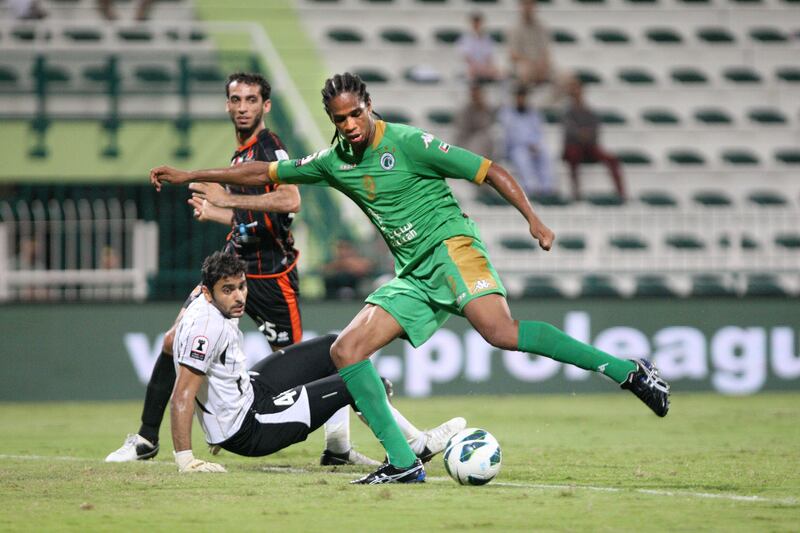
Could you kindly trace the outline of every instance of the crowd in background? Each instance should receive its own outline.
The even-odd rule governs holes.
[[[520,0],[519,21],[507,33],[510,68],[505,73],[498,63],[494,42],[486,28],[483,14],[476,12],[469,16],[469,28],[458,41],[458,51],[464,61],[469,99],[457,113],[455,119],[457,144],[494,159],[507,162],[530,198],[557,195],[558,187],[551,149],[547,145],[544,132],[544,118],[533,102],[543,100],[535,97],[547,92],[546,100],[554,107],[558,108],[563,131],[562,158],[569,172],[572,196],[576,201],[581,199],[579,168],[584,163],[601,163],[607,166],[617,194],[624,200],[625,191],[621,167],[618,159],[600,145],[600,120],[585,100],[582,82],[571,72],[559,67],[551,52],[549,29],[538,17],[536,0]],[[506,93],[500,100],[508,103],[497,107],[490,103],[487,91]],[[498,130],[504,142],[495,144]]]

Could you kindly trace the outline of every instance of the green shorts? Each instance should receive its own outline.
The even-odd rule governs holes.
[[[418,347],[430,338],[436,330],[444,324],[451,314],[462,316],[463,308],[475,298],[494,293],[505,296],[506,292],[498,275],[490,261],[485,246],[480,240],[465,236],[457,236],[446,240],[436,247],[408,274],[395,278],[368,296],[365,302],[382,307],[398,321],[412,345]]]

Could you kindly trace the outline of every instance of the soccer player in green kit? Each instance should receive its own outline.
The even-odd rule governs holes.
[[[425,477],[424,467],[411,450],[391,417],[383,384],[368,357],[398,337],[407,338],[415,347],[423,344],[453,314],[464,316],[486,341],[498,348],[537,354],[604,374],[633,393],[663,418],[669,409],[669,387],[649,361],[620,359],[574,339],[548,323],[513,319],[508,306],[505,291],[473,222],[463,214],[444,178],[467,179],[477,184],[488,183],[524,216],[531,235],[545,251],[551,248],[555,235],[538,217],[515,179],[501,166],[485,158],[449,144],[417,128],[376,120],[367,88],[358,76],[347,73],[328,78],[322,91],[323,104],[337,131],[333,146],[301,159],[268,163],[254,162],[222,169],[187,171],[162,166],[151,170],[151,181],[158,190],[163,182],[178,183],[201,181],[260,186],[268,182],[329,185],[352,199],[379,230],[395,258],[396,277],[366,298],[366,305],[336,339],[330,354],[358,407],[387,452],[388,461],[374,472],[353,482],[366,484],[423,482]]]

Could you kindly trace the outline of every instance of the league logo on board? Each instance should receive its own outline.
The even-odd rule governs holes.
[[[190,352],[190,357],[202,361],[205,359],[209,343],[208,339],[204,336],[198,336],[193,339],[192,344],[191,343],[192,348]]]
[[[395,157],[391,153],[387,152],[381,155],[380,164],[383,169],[388,171],[392,169],[395,165]]]

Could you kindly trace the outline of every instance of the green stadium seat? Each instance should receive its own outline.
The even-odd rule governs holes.
[[[489,30],[489,34],[492,39],[494,43],[501,44],[505,43],[506,39],[506,35],[504,31],[500,30]]]
[[[596,41],[606,44],[625,44],[630,42],[629,36],[623,31],[619,29],[607,28],[600,28],[602,29],[597,29],[593,32],[593,36]]]
[[[710,4],[712,0],[678,0],[681,2],[685,4],[698,5],[703,5]]]
[[[383,110],[381,113],[387,122],[392,122],[404,124],[411,124],[411,119],[409,115],[403,111],[399,110]]]
[[[330,29],[327,34],[330,40],[340,43],[362,43],[364,40],[363,35],[356,30],[345,28]]]
[[[782,247],[787,249],[796,250],[800,249],[800,233],[790,233],[781,233],[776,235],[774,240],[775,244]]]
[[[695,111],[694,116],[697,121],[709,125],[728,125],[733,123],[733,120],[726,110],[719,108],[702,108]]]
[[[556,242],[557,247],[573,251],[581,251],[586,249],[586,242],[585,237],[578,235],[559,235],[555,242]]]
[[[19,27],[12,30],[11,35],[17,40],[26,42],[35,40],[36,32],[31,28],[23,27]]]
[[[748,196],[748,200],[752,203],[761,206],[784,206],[788,204],[787,198],[781,194],[773,191],[753,191]]]
[[[749,149],[737,148],[735,149],[726,149],[722,151],[721,158],[725,163],[735,165],[757,165],[760,161],[757,155]]]
[[[9,66],[0,65],[0,87],[9,87],[16,84],[19,78],[16,70]]]
[[[758,241],[750,235],[746,234],[741,236],[740,243],[741,249],[750,251],[755,250],[760,248]]]
[[[448,0],[415,0],[419,3],[428,4],[442,4],[447,3]]]
[[[673,81],[683,84],[695,84],[695,85],[708,83],[708,77],[701,71],[691,67],[679,67],[681,68],[676,68],[671,71],[670,75]]]
[[[532,238],[526,237],[519,237],[516,236],[512,237],[500,238],[500,243],[502,247],[511,250],[535,250],[539,247]]]
[[[497,4],[499,0],[468,0],[472,3],[477,4]]]
[[[705,248],[704,242],[696,236],[688,234],[679,233],[670,235],[665,238],[665,243],[671,247],[680,250],[699,250]]]
[[[754,4],[759,4],[763,3],[763,0],[729,0],[732,2],[736,4],[743,4],[747,5]]]
[[[637,235],[629,234],[620,234],[609,237],[609,244],[613,247],[622,250],[630,251],[631,250],[643,250],[648,248],[647,242]]]
[[[653,75],[646,71],[638,68],[632,67],[634,68],[626,68],[619,70],[618,77],[620,81],[633,85],[640,85],[653,84],[655,83],[655,79]]]
[[[622,296],[614,285],[612,281],[608,276],[600,275],[587,275],[583,277],[581,284],[581,297],[610,297],[614,298]]]
[[[168,83],[173,81],[173,75],[168,68],[160,65],[147,65],[143,66],[140,66],[135,69],[135,77],[139,80],[146,83],[159,84]]]
[[[61,84],[70,82],[71,77],[70,73],[64,68],[57,65],[47,64],[43,73],[47,83]]]
[[[428,112],[427,116],[430,121],[436,124],[443,125],[448,125],[452,124],[454,119],[454,115],[452,111],[446,110],[432,110]]]
[[[645,34],[648,40],[654,43],[668,45],[679,44],[683,42],[683,40],[679,33],[669,28],[653,28],[646,30]]]
[[[656,109],[647,109],[642,112],[642,119],[646,122],[656,125],[676,125],[680,123],[680,119],[675,113],[668,109],[664,108],[660,108]]]
[[[800,68],[794,67],[780,67],[776,69],[776,78],[781,81],[793,83],[800,83]]]
[[[462,34],[462,30],[451,28],[440,28],[434,31],[434,37],[437,42],[445,44],[453,44],[457,42],[460,38]]]
[[[643,166],[652,164],[652,159],[648,154],[638,149],[619,149],[614,153],[620,162],[626,165],[639,165]]]
[[[636,277],[636,283],[634,297],[674,297],[678,295],[669,287],[665,278],[657,275],[642,275]]]
[[[644,5],[657,5],[659,0],[626,0],[627,3],[634,4],[637,6]]]
[[[756,109],[752,109],[748,112],[748,116],[751,121],[761,124],[783,124],[787,123],[787,118],[780,110],[773,108],[758,108]]]
[[[603,207],[614,207],[624,205],[624,200],[615,193],[594,193],[585,195],[585,201],[591,205]]]
[[[771,297],[785,297],[789,295],[781,286],[776,277],[771,274],[751,274],[747,276],[746,296]]]
[[[788,41],[789,37],[784,32],[777,28],[763,27],[759,28],[752,28],[749,32],[750,38],[757,42],[769,44],[778,43],[784,43]]]
[[[539,110],[547,124],[560,124],[561,120],[561,114],[558,109],[550,107],[546,107],[538,109]]]
[[[579,79],[581,83],[585,85],[594,84],[602,84],[602,79],[599,73],[598,73],[586,68],[576,68],[574,71],[575,76]]]
[[[616,110],[610,109],[600,109],[595,111],[602,124],[607,125],[623,125],[627,123],[625,116],[620,112]]]
[[[112,73],[107,64],[101,64],[99,65],[95,65],[87,66],[83,71],[83,78],[91,82],[98,83],[106,83],[110,80]]]
[[[677,206],[678,203],[674,196],[667,192],[659,191],[647,191],[641,193],[639,196],[639,200],[646,205],[656,207],[670,207]]]
[[[723,73],[724,78],[734,83],[741,84],[746,84],[761,83],[761,76],[755,71],[747,67],[729,67],[724,70]]]
[[[389,80],[389,76],[377,69],[371,68],[357,68],[359,69],[354,69],[353,73],[357,74],[366,83],[387,83]]]
[[[103,36],[99,30],[91,28],[69,28],[64,30],[64,36],[72,41],[81,42],[98,42],[102,40]]]
[[[152,32],[144,28],[127,28],[123,29],[120,29],[117,34],[120,40],[130,42],[149,42],[153,40],[153,36]]]
[[[190,31],[189,37],[189,41],[194,42],[199,42],[204,41],[208,39],[208,34],[202,30],[194,29]]]
[[[779,149],[775,151],[775,159],[781,163],[786,164],[795,165],[800,164],[800,149],[796,149]]]
[[[563,296],[552,277],[548,276],[530,276],[525,279],[522,295],[526,297],[548,297],[559,298]]]
[[[570,205],[571,201],[567,198],[558,194],[538,194],[530,197],[531,201],[537,204],[545,206],[561,207]]]
[[[725,284],[720,276],[711,274],[702,274],[693,276],[692,281],[692,286],[691,295],[705,297],[722,297],[735,296],[735,292]]]
[[[697,37],[702,41],[712,44],[731,44],[735,42],[735,38],[733,34],[724,27],[705,27],[697,29]]]
[[[722,192],[716,191],[699,191],[693,195],[693,200],[699,204],[708,207],[724,207],[731,206],[732,202],[729,196]]]
[[[391,44],[406,45],[411,45],[416,43],[417,41],[416,37],[410,32],[400,28],[389,28],[381,31],[380,33],[381,39]]]
[[[702,154],[692,149],[676,149],[668,151],[668,160],[672,163],[679,165],[704,165],[706,162]]]
[[[224,82],[227,78],[216,65],[207,65],[205,66],[199,66],[191,68],[190,73],[192,81],[203,83],[217,83]]]
[[[551,41],[556,43],[563,44],[573,44],[578,42],[578,40],[574,33],[566,29],[560,28],[555,28],[551,30],[550,37]]]

